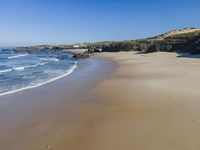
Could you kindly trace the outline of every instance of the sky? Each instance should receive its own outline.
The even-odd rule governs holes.
[[[200,27],[200,0],[0,0],[0,46],[22,46],[46,44],[69,44],[83,42],[105,41],[110,40],[123,40],[144,38],[160,34],[173,29],[179,29],[187,27]]]

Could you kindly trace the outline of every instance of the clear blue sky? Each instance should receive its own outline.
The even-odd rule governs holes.
[[[121,40],[141,38],[159,34],[172,29],[177,29],[187,27],[200,27],[200,0],[0,0],[0,46],[17,46],[43,44],[67,44],[87,41]]]

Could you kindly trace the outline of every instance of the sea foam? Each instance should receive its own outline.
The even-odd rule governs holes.
[[[30,89],[39,87],[47,84],[60,79],[71,74],[77,67],[77,62],[74,62],[76,63],[72,66],[61,75],[56,77],[43,82],[37,83],[39,84],[32,85],[25,87],[10,91],[4,92],[5,93],[0,93],[0,96],[3,96],[11,94],[22,91]]]
[[[18,54],[20,55],[9,56],[8,59],[12,59],[22,57],[28,56],[30,54]]]
[[[71,54],[61,51],[50,50],[36,51],[30,54],[22,52],[16,52],[8,49],[0,52],[1,57],[0,66],[0,96],[5,95],[32,88],[40,86],[59,79],[72,73],[74,69],[75,69],[77,65],[76,61],[72,58],[68,58]]]

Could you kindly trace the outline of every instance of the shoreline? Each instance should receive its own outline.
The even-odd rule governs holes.
[[[42,83],[39,83],[35,85],[32,85],[18,89],[15,90],[2,93],[0,93],[0,97],[3,96],[4,96],[17,93],[17,92],[21,92],[25,91],[29,89],[37,88],[41,86],[43,86],[50,83],[63,78],[73,73],[74,71],[77,67],[77,62],[75,62],[75,65],[71,66],[72,67],[67,70],[66,69],[66,73],[62,75],[56,77]]]
[[[62,149],[79,147],[81,145],[76,145],[77,140],[84,140],[84,135],[88,125],[90,125],[95,117],[91,115],[99,112],[99,111],[104,105],[96,95],[94,90],[98,83],[107,78],[115,67],[115,64],[111,61],[100,58],[94,58],[93,57],[84,60],[80,60],[79,64],[76,70],[70,75],[61,79],[39,87],[30,89],[12,94],[0,97],[0,149],[12,150],[19,149],[23,150],[27,149],[32,150],[37,150],[46,149],[48,146]],[[66,142],[62,141],[67,138]]]
[[[200,126],[200,101],[199,103],[200,96],[199,92],[200,86],[199,71],[200,58],[179,57],[176,53],[168,53],[162,52],[147,54],[138,54],[131,52],[121,52],[119,53],[100,53],[86,60],[80,60],[85,62],[71,75],[41,87],[29,90],[9,96],[0,102],[0,149],[15,150],[19,149],[23,150],[27,149],[31,150],[52,149],[67,150],[65,149],[80,150],[120,150],[124,149],[129,150],[135,149],[142,150],[152,150],[159,149],[170,150],[174,149],[179,150],[188,149],[197,150],[200,146],[199,142],[200,136],[198,133]]]

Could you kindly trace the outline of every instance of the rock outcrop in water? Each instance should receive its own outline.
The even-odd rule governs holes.
[[[46,45],[40,45],[38,46],[21,47],[18,47],[12,50],[17,51],[24,51],[30,53],[36,52],[37,51],[41,51],[45,50],[45,51],[49,50],[49,51],[53,50],[58,51],[64,51],[64,52],[73,54],[73,57],[77,59],[82,58],[88,58],[89,56],[88,49],[84,48],[86,47],[81,47],[80,49],[72,47],[74,46],[72,45],[62,45],[58,46]]]

